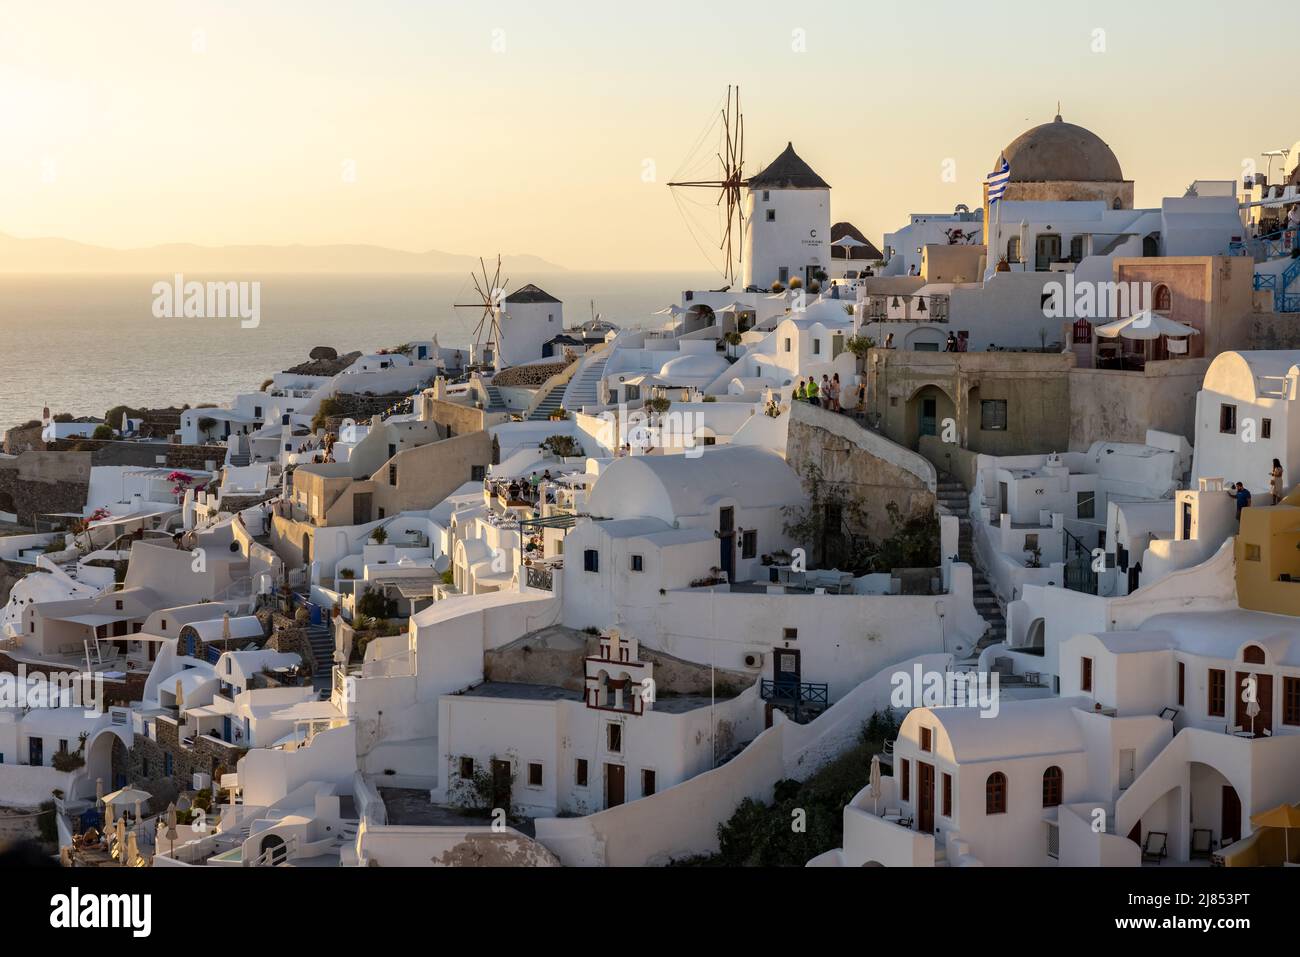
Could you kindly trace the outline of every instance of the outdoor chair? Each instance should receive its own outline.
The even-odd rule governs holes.
[[[1167,856],[1167,832],[1152,831],[1147,834],[1142,850],[1142,863],[1153,861],[1158,864]]]
[[[1195,828],[1192,832],[1192,838],[1190,854],[1191,858],[1211,859],[1213,855],[1213,841],[1212,830],[1207,828]]]

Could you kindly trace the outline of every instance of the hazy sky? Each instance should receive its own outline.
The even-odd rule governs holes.
[[[706,264],[664,183],[680,168],[732,81],[744,90],[747,169],[754,172],[789,141],[832,186],[832,217],[851,220],[875,240],[911,212],[936,212],[979,201],[979,183],[1004,145],[1027,127],[1052,119],[1059,98],[1065,119],[1091,128],[1114,148],[1142,206],[1181,192],[1195,178],[1238,178],[1244,160],[1300,139],[1294,95],[1269,94],[1294,87],[1285,45],[1271,74],[1244,38],[1256,31],[1239,3],[867,2],[416,2],[412,0],[4,0],[0,17],[0,232],[21,236],[59,236],[105,245],[359,242],[464,253],[531,252],[574,269],[694,269]],[[1300,6],[1276,2],[1253,8],[1277,36],[1295,34]],[[955,160],[956,182],[944,181],[944,160]],[[645,182],[645,160],[653,160],[656,182]]]

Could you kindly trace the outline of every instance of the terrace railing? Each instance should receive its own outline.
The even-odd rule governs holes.
[[[795,680],[784,680],[762,679],[760,685],[760,695],[762,699],[790,714],[796,722],[806,721],[825,710],[829,705],[829,697],[828,684],[800,682]]]

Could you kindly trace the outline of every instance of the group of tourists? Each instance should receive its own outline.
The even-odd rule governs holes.
[[[811,376],[806,380],[800,379],[793,392],[793,399],[797,401],[805,401],[835,412],[844,412],[841,401],[842,391],[839,374],[823,375],[819,383],[815,376]],[[856,408],[865,408],[865,381],[858,386],[856,391],[857,399]]]
[[[527,477],[513,479],[508,482],[501,480],[485,479],[485,489],[511,502],[524,502],[535,505],[539,499],[539,487],[544,483],[549,486],[553,481],[552,473],[547,469],[541,473],[534,471]]]

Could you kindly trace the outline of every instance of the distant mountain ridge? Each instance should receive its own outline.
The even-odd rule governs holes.
[[[478,270],[479,257],[439,251],[413,252],[366,244],[288,245],[257,244],[216,246],[177,243],[119,250],[58,238],[22,238],[0,234],[0,273],[122,273],[167,274],[181,272],[229,275],[235,273],[450,273]],[[565,271],[563,267],[529,254],[502,255],[503,269],[529,273]],[[489,274],[495,268],[495,252]]]

